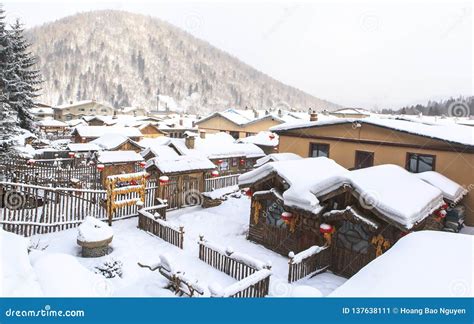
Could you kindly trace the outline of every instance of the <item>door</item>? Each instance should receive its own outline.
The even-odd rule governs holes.
[[[373,152],[361,151],[356,151],[355,154],[355,169],[360,169],[369,167],[373,166],[374,162],[374,154]]]
[[[349,277],[353,275],[372,260],[372,251],[369,240],[370,236],[362,224],[356,224],[349,221],[342,221],[336,229],[331,247],[332,251],[331,264],[333,272],[342,276]]]

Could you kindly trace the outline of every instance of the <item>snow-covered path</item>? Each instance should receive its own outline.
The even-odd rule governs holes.
[[[205,239],[225,247],[231,247],[236,251],[248,254],[253,257],[272,264],[272,272],[270,292],[270,296],[287,296],[292,294],[295,286],[300,285],[310,285],[320,290],[325,296],[344,283],[346,279],[327,273],[289,285],[287,279],[288,259],[246,239],[246,233],[248,228],[250,201],[245,195],[238,198],[230,198],[221,205],[217,207],[206,209],[199,207],[191,207],[170,212],[167,216],[168,221],[176,225],[183,225],[185,232],[184,249],[182,250],[160,239],[137,228],[137,218],[114,222],[112,228],[114,232],[114,238],[111,245],[113,250],[108,256],[97,258],[80,258],[80,247],[76,244],[77,229],[42,235],[33,236],[31,241],[40,248],[45,248],[45,252],[58,252],[75,256],[83,266],[93,271],[95,267],[110,259],[122,261],[123,265],[123,274],[122,278],[109,279],[113,296],[175,296],[168,290],[164,289],[166,281],[159,273],[140,268],[137,263],[153,264],[157,262],[159,255],[166,255],[173,263],[177,269],[185,272],[187,276],[197,279],[201,285],[206,287],[211,283],[217,283],[222,286],[226,286],[236,281],[230,277],[206,264],[198,259],[198,243],[199,235],[204,235]]]

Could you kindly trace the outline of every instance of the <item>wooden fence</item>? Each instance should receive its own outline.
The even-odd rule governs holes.
[[[178,247],[183,249],[184,237],[184,229],[182,226],[176,227],[166,222],[166,212],[167,204],[162,204],[160,205],[147,208],[143,208],[138,211],[138,227],[143,230],[153,234],[165,241]],[[155,216],[155,213],[157,213],[160,215]]]
[[[271,272],[271,266],[264,263],[247,255],[235,252],[229,249],[223,249],[204,240],[202,235],[198,241],[199,247],[199,259],[239,281],[238,283],[225,288],[223,292],[214,292],[214,296],[231,297],[263,297],[267,295],[269,290],[269,283]]]
[[[326,247],[313,246],[297,254],[295,254],[292,252],[289,253],[289,259],[288,282],[291,283],[307,276],[314,273],[318,273],[323,271],[329,267],[330,261],[330,248]]]
[[[48,159],[27,159],[19,157],[12,157],[0,160],[0,172],[3,176],[4,180],[14,182],[21,182],[39,185],[51,185],[57,187],[67,187],[72,185],[74,178],[82,183],[86,189],[98,189],[101,187],[100,180],[100,176],[97,170],[96,166],[82,163],[77,159],[66,158]]]
[[[241,174],[232,174],[234,175],[220,176],[222,177],[209,178],[205,179],[204,190],[206,192],[231,186],[238,185],[238,178]]]
[[[44,187],[28,184],[4,182],[0,182],[0,223],[5,230],[21,235],[28,236],[68,229],[76,226],[82,222],[86,216],[92,216],[102,220],[107,218],[105,206],[106,192],[102,190],[59,188]]]

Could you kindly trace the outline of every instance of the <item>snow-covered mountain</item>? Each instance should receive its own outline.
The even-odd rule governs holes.
[[[284,103],[297,110],[317,109],[335,109],[337,105],[315,97],[280,82],[258,71],[228,54],[159,19],[127,12],[106,10],[82,13],[28,30],[28,36],[34,45],[33,50],[38,57],[45,81],[40,101],[54,105],[84,99],[94,99],[110,103],[115,106],[139,106],[149,109],[155,108],[157,104],[157,93],[172,102],[169,97],[191,112],[203,113],[233,107],[269,108]]]

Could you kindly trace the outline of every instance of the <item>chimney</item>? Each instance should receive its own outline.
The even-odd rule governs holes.
[[[201,139],[205,139],[206,137],[206,130],[201,130],[200,133],[200,137]]]
[[[188,149],[194,149],[195,145],[195,137],[192,135],[187,135],[185,138],[185,144]]]
[[[316,121],[318,121],[318,114],[315,112],[311,112],[310,116],[310,120],[311,122]]]
[[[71,104],[72,106],[73,102],[71,99],[69,103],[70,104]]]
[[[257,110],[255,109],[253,109],[254,117],[255,118],[259,118],[259,114]]]
[[[283,114],[281,109],[279,109],[278,112],[278,117],[283,117]]]
[[[183,126],[183,120],[181,117],[179,120],[179,125],[182,126]]]

